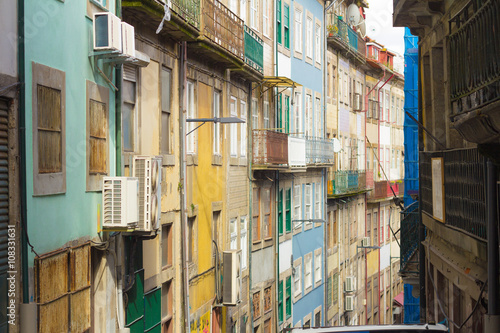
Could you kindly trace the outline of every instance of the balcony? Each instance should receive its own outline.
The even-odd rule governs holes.
[[[369,182],[370,177],[373,181],[373,173],[370,171],[367,172],[363,170],[339,170],[334,172],[334,179],[330,180],[328,183],[327,193],[330,198],[340,197],[354,195],[368,191],[370,189],[369,185],[370,181]]]
[[[328,165],[333,165],[334,161],[333,142],[330,140],[321,138],[317,138],[308,137],[306,140],[306,160],[307,164]]]
[[[288,136],[288,163],[291,168],[306,168],[306,139],[292,136]]]
[[[404,195],[404,188],[403,183],[396,182],[392,181],[382,180],[384,181],[378,181],[374,183],[374,190],[368,196],[368,200],[373,201],[385,200],[385,199],[393,197],[395,195],[399,197]]]
[[[339,48],[349,54],[355,59],[365,64],[366,58],[366,43],[363,38],[346,23],[342,19],[330,12],[327,15],[328,23],[327,30],[328,42]]]
[[[244,41],[245,51],[245,62],[252,68],[256,70],[263,75],[263,67],[264,63],[263,56],[263,41],[260,37],[256,35],[254,31],[245,25],[244,27],[245,33]]]
[[[401,259],[400,274],[407,277],[409,274],[418,272],[418,257],[416,254],[419,247],[419,230],[418,232],[420,221],[418,209],[419,205],[418,201],[408,206],[401,213],[401,221],[400,226],[401,234],[400,253]]]
[[[275,168],[288,167],[288,135],[284,133],[276,132],[268,130],[253,130],[252,138],[253,146],[253,169],[271,169]]]

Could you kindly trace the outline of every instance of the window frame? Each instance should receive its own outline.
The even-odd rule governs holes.
[[[137,143],[137,131],[138,109],[138,88],[139,74],[136,67],[131,65],[123,65],[122,87],[126,85],[126,82],[133,84],[134,96],[133,100],[125,100],[123,92],[127,89],[122,88],[122,101],[121,99],[122,107],[122,117],[121,121],[122,131],[122,150],[124,154],[132,154],[135,152]],[[132,146],[130,150],[125,148],[124,121],[124,105],[133,105],[132,114],[133,127],[130,131],[132,132],[131,144]],[[127,72],[126,67],[135,72],[133,77],[129,76],[125,74]],[[161,147],[161,136],[160,138],[160,149]],[[161,129],[161,122],[160,124],[160,131]]]
[[[196,100],[195,95],[196,97],[195,81],[188,80],[186,87],[187,103],[186,108],[187,114],[187,118],[196,118],[197,111],[196,110]],[[186,128],[186,133],[193,131],[193,132],[186,136],[186,154],[193,155],[197,154],[197,131],[194,131],[196,124],[193,122],[188,122]]]
[[[301,58],[303,50],[302,46],[303,42],[302,41],[303,37],[302,24],[303,12],[302,8],[297,6],[298,5],[294,5],[294,52],[297,53],[297,57]]]
[[[255,30],[255,31],[259,31],[258,22],[258,0],[250,0],[250,20],[251,28]]]
[[[230,123],[230,156],[233,157],[238,157],[238,128],[236,123],[232,123],[231,125]],[[233,117],[237,117],[237,99],[235,96],[231,96],[230,99],[230,115]]]
[[[240,247],[242,255],[241,264],[241,271],[242,271],[248,268],[247,260],[248,254],[248,217],[245,215],[240,217]]]
[[[213,143],[213,154],[217,156],[221,156],[222,152],[221,143],[222,143],[221,136],[221,128],[220,123],[215,123],[214,121],[213,126],[213,137],[212,135]],[[221,118],[221,91],[214,89],[213,93],[213,97],[212,110],[214,118]]]
[[[305,255],[304,256],[304,293],[306,294],[310,292],[313,288],[313,270],[312,265],[313,267],[313,261],[312,254],[311,252]]]
[[[246,102],[242,100],[240,100],[240,118],[245,121],[244,122],[240,124],[240,157],[245,158],[247,157],[247,132],[246,111]]]
[[[66,76],[65,72],[40,64],[32,62],[32,122],[33,166],[33,196],[58,194],[66,192],[66,106]],[[61,171],[52,173],[43,173],[39,172],[39,153],[38,122],[38,84],[53,89],[60,90],[61,108],[60,120],[61,122]]]
[[[323,269],[322,254],[322,250],[323,249],[319,248],[314,251],[314,288],[316,288],[320,286],[323,279],[322,273]]]
[[[284,47],[289,50],[290,48],[290,7],[288,3],[284,4],[283,16],[284,14],[283,23],[283,37]]]
[[[313,35],[314,35],[313,30],[314,21],[312,15],[308,14],[307,12],[306,19],[306,58],[312,61],[313,59],[313,50],[314,46]]]
[[[318,23],[317,19],[314,25],[314,29],[315,47],[315,60],[316,64],[321,64],[321,54],[322,56],[321,47],[321,24],[318,24]]]

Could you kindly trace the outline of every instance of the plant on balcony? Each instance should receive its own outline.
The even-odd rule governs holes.
[[[332,37],[333,35],[338,34],[338,28],[336,24],[331,24],[327,26],[327,30],[329,34],[329,37]]]

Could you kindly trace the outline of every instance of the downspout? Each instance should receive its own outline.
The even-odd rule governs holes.
[[[275,281],[277,281],[278,285],[275,289],[277,295],[276,299],[278,300],[275,304],[276,312],[277,315],[275,316],[276,320],[276,325],[275,327],[279,328],[279,317],[278,319],[279,307],[279,278],[280,271],[279,266],[279,222],[278,218],[276,218],[277,222],[275,224],[276,228],[275,239],[275,259],[276,263],[275,268]],[[279,171],[275,171],[275,198],[278,197],[278,201],[274,201],[279,203],[279,186],[280,188],[279,179]],[[278,217],[278,209],[276,209],[275,218]],[[283,225],[284,231],[286,231],[285,225]],[[282,210],[286,215],[286,210]],[[282,219],[284,214],[282,212]],[[283,206],[283,201],[282,204]]]
[[[323,281],[327,283],[328,279],[327,262],[327,250],[328,246],[327,239],[328,235],[326,231],[329,229],[326,226],[328,222],[327,219],[327,186],[324,182],[323,191],[323,217],[324,223],[322,223],[324,237],[323,238]],[[324,314],[323,326],[327,325],[326,321],[328,313],[328,284],[326,284],[326,290],[324,290],[324,305],[323,307],[324,311],[322,311]],[[325,167],[322,172],[323,172],[323,179],[327,179],[327,170]],[[325,288],[325,283],[323,283],[323,288]],[[326,243],[326,248],[324,247]]]
[[[115,69],[116,84],[117,90],[115,93],[115,155],[116,153],[115,160],[115,176],[122,176],[122,156],[121,152],[122,146],[121,118],[121,106],[122,94],[121,90],[122,86],[122,80],[123,68],[124,67],[120,66]]]
[[[179,99],[180,131],[180,147],[181,151],[180,158],[181,165],[180,172],[180,176],[182,183],[181,208],[182,249],[181,253],[183,266],[184,278],[183,288],[184,296],[184,326],[185,332],[190,333],[190,317],[189,294],[189,274],[187,260],[188,251],[187,250],[188,245],[187,232],[187,203],[186,190],[187,186],[186,175],[187,174],[186,169],[186,130],[186,112],[185,107],[187,104],[186,90],[187,78],[186,74],[187,66],[187,43],[183,41],[180,47],[181,55],[179,83],[180,89]]]
[[[252,239],[252,232],[253,228],[249,226],[253,223],[253,214],[252,210],[253,204],[253,187],[252,181],[253,177],[252,170],[252,164],[251,160],[248,164],[249,193],[249,216],[247,228],[247,233],[248,237],[247,244],[248,249],[247,253],[248,257],[248,272],[249,270],[248,279],[248,293],[250,302],[250,320],[252,324],[252,331],[253,329],[253,313],[252,298],[250,294],[250,290],[252,289],[252,247],[253,244]],[[248,143],[248,158],[253,157],[253,132],[252,123],[250,120],[250,126],[247,127],[252,135],[247,137]],[[247,97],[248,114],[247,119],[252,119],[251,116],[252,88],[252,84],[250,81],[249,86],[249,93]]]
[[[381,248],[377,249],[378,253],[378,289],[377,287],[378,293],[377,297],[379,313],[378,318],[378,323],[373,323],[376,325],[380,325],[380,319],[382,310],[380,307],[380,268]],[[381,232],[380,224],[381,212],[381,205],[379,202],[378,207],[378,211],[377,218],[378,220],[376,228],[378,229],[378,244],[377,244],[380,248]]]
[[[25,56],[24,13],[25,7],[24,0],[18,0],[18,41],[17,45],[18,51],[18,74],[20,83],[19,92],[19,153],[20,159],[19,163],[20,167],[20,208],[21,228],[24,229],[21,236],[22,276],[22,291],[23,303],[29,303],[28,248],[28,237],[27,209],[26,158],[26,123],[25,114],[26,110],[25,91],[26,87],[25,82]]]
[[[421,205],[422,195],[421,186],[419,185],[418,193],[419,201],[420,201],[418,211],[419,209],[419,260],[419,291],[420,313],[420,323],[427,323],[426,316],[426,292],[425,283],[426,281],[425,248],[423,244],[425,240],[425,227],[422,221],[422,203]],[[423,119],[422,101],[423,95],[421,74],[422,76],[421,65],[422,67],[421,52],[421,47],[419,44],[418,49],[418,119]],[[418,129],[419,169],[419,180],[422,176],[422,171],[420,153],[424,151],[423,136],[423,129],[419,125]]]

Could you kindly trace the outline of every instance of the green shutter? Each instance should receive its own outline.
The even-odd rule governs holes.
[[[283,281],[281,280],[279,281],[278,296],[278,321],[281,322],[283,321]]]
[[[290,27],[289,11],[289,7],[286,3],[284,6],[284,45],[286,48],[290,48],[289,25]],[[281,43],[281,38],[280,41]]]
[[[327,282],[327,309],[329,309],[331,307],[332,303],[332,276],[329,276]]]
[[[280,44],[282,43],[281,28],[281,0],[277,0],[276,9],[276,38],[278,43]]]
[[[291,232],[292,227],[291,214],[291,188],[290,188],[286,190],[286,232]]]
[[[279,234],[282,235],[283,233],[283,189],[280,189],[278,199],[278,224]]]
[[[289,96],[285,96],[285,108],[284,121],[283,121],[285,129],[285,133],[289,133],[289,128],[290,110],[290,98]]]
[[[280,93],[277,97],[277,105],[278,111],[277,109],[278,123],[278,127],[280,132],[284,132],[283,131],[281,128],[283,127],[282,110],[282,96]]]
[[[291,276],[290,276],[286,278],[286,316],[287,320],[290,316],[291,317],[291,310],[292,305],[291,298]]]

